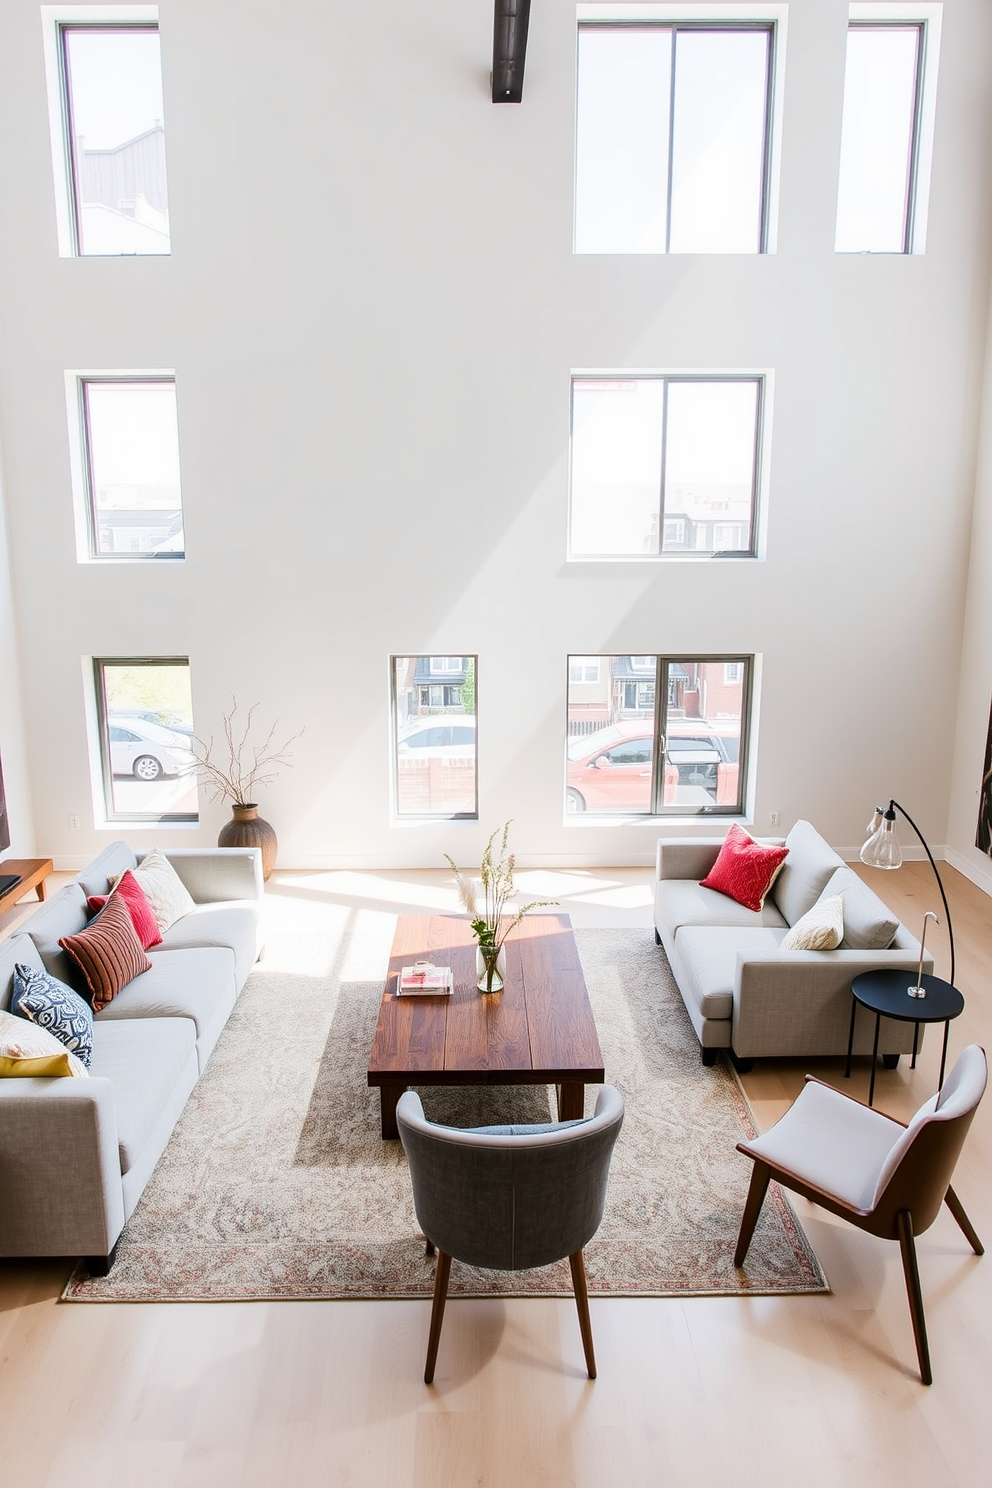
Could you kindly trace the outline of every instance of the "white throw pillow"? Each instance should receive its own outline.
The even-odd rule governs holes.
[[[780,944],[780,950],[833,950],[839,947],[844,935],[843,908],[843,896],[837,895],[820,900],[792,926]]]
[[[173,867],[160,849],[156,848],[149,852],[132,872],[144,893],[157,923],[160,934],[164,934],[177,921],[195,909],[195,903]],[[112,887],[117,881],[116,877],[112,882]]]
[[[0,1078],[68,1076],[86,1078],[89,1072],[78,1058],[57,1038],[47,1030],[28,1020],[0,1009]]]

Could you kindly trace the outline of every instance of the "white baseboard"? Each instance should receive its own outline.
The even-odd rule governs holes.
[[[953,849],[948,849],[946,853],[946,859],[948,863],[979,888],[988,895],[992,896],[992,861],[986,866],[976,864],[962,854]]]

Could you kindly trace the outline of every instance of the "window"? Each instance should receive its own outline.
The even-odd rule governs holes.
[[[78,425],[81,450],[73,469],[76,504],[77,552],[80,561],[123,559],[183,559],[184,543],[175,380],[171,375],[119,377],[67,374],[67,392],[71,420]]]
[[[680,658],[659,655],[651,658],[655,677],[650,683],[633,674],[641,657],[605,656],[600,659],[604,676],[609,678],[608,697],[597,721],[591,721],[586,700],[575,695],[570,657],[567,719],[566,812],[632,816],[676,814],[741,815],[744,809],[746,744],[750,696],[750,657]]]
[[[46,28],[53,157],[59,194],[59,243],[61,256],[168,255],[171,250],[166,172],[163,94],[157,7],[116,8],[110,21],[105,7],[43,7]]]
[[[911,19],[896,7],[881,5],[852,5],[848,29],[835,248],[837,252],[876,253],[914,253],[924,249],[935,82],[939,7],[927,7],[935,16]]]
[[[569,556],[573,558],[607,557],[650,558],[731,552],[753,555],[755,549],[764,376],[647,376],[607,378],[593,374],[572,377]]]
[[[396,817],[478,817],[476,765],[476,657],[394,656],[391,661],[394,807]],[[425,680],[433,674],[456,675],[459,681],[441,684]]]
[[[600,677],[600,659],[596,657],[587,657],[577,656],[569,659],[569,682],[576,684],[598,684]]]
[[[189,663],[185,658],[136,658],[128,659],[94,659],[95,696],[105,816],[106,821],[173,822],[198,820],[197,790],[192,747],[193,729]]]
[[[661,24],[653,7],[630,8],[619,22],[580,5],[578,30],[574,249],[578,254],[761,253],[768,249],[771,158],[772,83],[776,68],[774,22],[695,21]]]

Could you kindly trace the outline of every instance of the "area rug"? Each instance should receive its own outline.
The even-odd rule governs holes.
[[[65,1301],[182,1301],[425,1297],[431,1294],[434,1268],[416,1223],[402,1145],[379,1137],[378,1093],[364,1083],[392,934],[392,917],[358,914],[318,934],[311,925],[277,935],[255,970],[124,1234],[108,1278],[75,1273],[64,1292]],[[735,1270],[732,1257],[752,1166],[734,1147],[755,1129],[739,1083],[729,1066],[704,1067],[670,969],[650,930],[586,929],[575,932],[610,1080],[625,1096],[626,1118],[613,1158],[604,1222],[586,1251],[589,1290],[614,1297],[792,1293],[828,1290],[823,1274],[786,1197],[772,1184],[744,1270]],[[549,1120],[553,1091],[540,1087],[421,1091],[428,1116],[456,1124]],[[452,1269],[450,1295],[554,1295],[571,1291],[568,1263],[523,1273],[478,1272],[456,1263]]]

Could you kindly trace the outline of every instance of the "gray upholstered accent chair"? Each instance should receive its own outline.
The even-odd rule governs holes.
[[[427,1240],[428,1253],[438,1250],[425,1382],[433,1380],[452,1258],[480,1268],[513,1271],[545,1266],[568,1256],[589,1378],[597,1376],[582,1251],[601,1223],[610,1159],[625,1114],[622,1096],[607,1084],[599,1092],[594,1116],[580,1121],[545,1125],[458,1129],[429,1123],[417,1093],[407,1090],[397,1104],[397,1124],[410,1167],[416,1216]]]
[[[873,1235],[899,1241],[922,1381],[929,1386],[932,1375],[914,1238],[932,1225],[944,1201],[977,1255],[983,1254],[982,1244],[949,1182],[972,1120],[987,1085],[987,1063],[984,1049],[972,1044],[964,1049],[938,1095],[925,1102],[906,1126],[810,1077],[791,1108],[766,1134],[737,1147],[755,1163],[734,1259],[736,1266],[743,1266],[770,1178]]]

